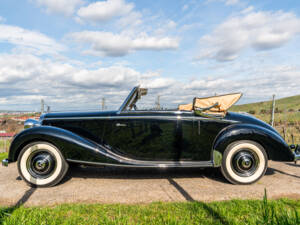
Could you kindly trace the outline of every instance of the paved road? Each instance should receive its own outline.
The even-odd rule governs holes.
[[[169,169],[165,170],[151,169],[133,169],[111,168],[72,168],[68,173],[62,183],[55,187],[35,189],[28,186],[19,178],[17,170],[16,164],[10,164],[8,168],[0,167],[0,205],[17,205],[24,204],[25,206],[52,205],[63,203],[143,203],[162,201],[207,201],[237,199],[237,198],[248,199],[261,199],[264,193],[266,187],[269,198],[275,198],[286,197],[300,199],[300,164],[296,165],[292,163],[280,163],[270,161],[267,173],[260,181],[252,185],[231,185],[224,179],[218,169]]]

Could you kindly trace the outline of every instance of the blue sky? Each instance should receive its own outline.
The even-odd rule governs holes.
[[[140,107],[151,107],[154,103],[156,96],[159,95],[163,106],[171,108],[181,103],[188,103],[196,96],[200,97],[231,92],[243,92],[244,96],[240,103],[269,100],[274,93],[278,98],[300,94],[299,36],[300,30],[300,5],[295,1],[286,1],[208,0],[148,1],[110,0],[100,1],[78,0],[2,0],[0,6],[0,109],[15,110],[38,110],[41,97],[53,110],[86,109],[100,109],[101,99],[105,97],[107,109],[117,108],[133,86],[139,84],[150,89],[149,94]]]

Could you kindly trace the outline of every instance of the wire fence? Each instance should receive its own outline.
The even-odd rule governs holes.
[[[0,137],[0,153],[7,152],[8,152],[12,138],[10,137]]]
[[[288,144],[300,144],[300,110],[298,109],[292,109],[294,108],[281,110],[277,108],[274,111],[273,117],[274,119],[273,126],[280,134]],[[271,125],[272,123],[272,110],[267,110],[261,109],[263,110],[251,110],[247,112],[251,114],[252,114],[256,117],[262,120]]]
[[[296,112],[292,110],[285,110],[281,113],[282,114],[278,113],[277,116],[275,112],[274,128],[278,131],[288,144],[300,144],[300,112],[298,111]]]

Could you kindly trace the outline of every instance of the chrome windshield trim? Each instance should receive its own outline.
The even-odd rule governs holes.
[[[136,91],[139,87],[140,86],[135,86],[137,87],[134,87],[125,100],[119,109],[117,113],[118,113],[118,114],[126,108],[136,92]]]

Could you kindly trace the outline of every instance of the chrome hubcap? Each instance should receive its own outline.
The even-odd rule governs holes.
[[[247,177],[253,175],[256,171],[258,167],[259,163],[259,161],[258,157],[256,153],[249,149],[245,149],[238,151],[233,157],[232,163],[232,167],[235,173],[239,175],[240,176]]]
[[[38,178],[44,179],[52,175],[56,166],[56,161],[54,156],[49,152],[42,150],[39,150],[32,152],[27,161],[27,168],[29,172],[33,177]]]

